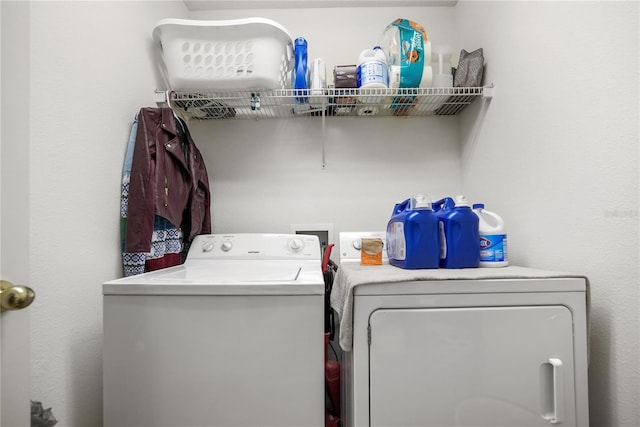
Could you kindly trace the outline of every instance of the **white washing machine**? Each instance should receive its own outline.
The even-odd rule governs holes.
[[[104,283],[104,354],[103,358],[104,394],[104,423],[105,427],[216,426],[324,426],[324,289],[319,242],[317,236],[263,234],[199,235],[192,244],[186,262],[182,265]]]
[[[555,425],[588,427],[587,340],[587,279],[574,275],[517,267],[452,270],[404,270],[390,265],[370,266],[340,262],[330,300],[340,319],[340,345],[342,349],[342,417],[344,427],[359,426],[492,426],[514,427]]]

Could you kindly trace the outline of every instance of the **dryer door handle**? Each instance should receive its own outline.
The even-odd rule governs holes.
[[[563,363],[561,359],[555,358],[549,358],[547,362],[542,364],[541,369],[541,382],[542,386],[541,393],[541,397],[542,417],[551,424],[556,424],[561,423],[564,417],[564,397],[563,370]]]

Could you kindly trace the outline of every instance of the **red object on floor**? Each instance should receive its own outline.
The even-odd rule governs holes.
[[[325,333],[325,382],[327,393],[333,409],[333,413],[329,414],[334,420],[338,424],[341,412],[340,391],[340,365],[338,361],[328,360],[329,333]],[[329,417],[327,417],[327,427],[334,424],[329,424]]]
[[[339,418],[341,412],[340,401],[340,364],[336,361],[327,361],[325,364],[325,372],[326,386],[329,397],[331,402],[334,409],[334,414]]]

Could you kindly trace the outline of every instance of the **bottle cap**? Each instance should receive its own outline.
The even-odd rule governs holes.
[[[414,196],[414,199],[415,203],[414,208],[419,209],[426,209],[430,210],[432,209],[432,205],[430,200],[428,196],[423,194],[419,194]]]
[[[457,195],[455,201],[455,206],[458,207],[469,206],[469,204],[466,198],[466,196],[462,195]]]

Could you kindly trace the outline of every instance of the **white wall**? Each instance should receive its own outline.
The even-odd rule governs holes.
[[[102,425],[102,307],[101,282],[121,275],[119,256],[119,185],[125,147],[133,117],[141,106],[153,106],[155,62],[151,54],[150,33],[157,20],[186,13],[181,2],[110,2],[32,2],[30,10],[30,77],[30,130],[30,213],[31,283],[39,296],[32,305],[32,398],[51,408],[62,426],[90,427]]]
[[[590,388],[591,426],[640,426],[639,391],[639,244],[638,226],[639,54],[639,2],[460,2],[456,8],[460,44],[471,49],[483,46],[487,61],[487,78],[496,84],[496,95],[475,135],[469,123],[463,133],[463,189],[476,200],[483,200],[489,209],[501,213],[507,221],[512,262],[522,265],[571,271],[589,276],[592,295]]]
[[[360,120],[340,118],[326,123],[327,170],[320,170],[321,134],[314,120],[231,121],[192,125],[193,133],[206,158],[212,180],[214,231],[287,231],[290,222],[332,222],[337,230],[383,229],[394,203],[420,190],[439,196],[464,191],[505,216],[509,226],[513,260],[525,265],[572,270],[591,277],[593,298],[591,388],[593,426],[630,426],[638,424],[638,228],[638,150],[634,144],[638,139],[638,3],[531,3],[501,2],[482,4],[460,2],[455,8],[303,11],[253,11],[208,13],[208,17],[265,16],[283,23],[294,36],[307,36],[312,56],[326,57],[329,66],[354,61],[361,49],[368,48],[388,21],[405,14],[426,26],[430,37],[468,48],[485,47],[488,78],[496,82],[496,97],[485,110],[479,101],[458,118]],[[142,106],[153,105],[153,90],[160,84],[149,35],[158,18],[188,16],[182,2],[32,2],[30,22],[30,123],[31,283],[40,295],[32,307],[33,398],[53,407],[61,425],[84,427],[101,425],[101,283],[120,274],[118,222],[120,171],[132,115]],[[499,163],[506,177],[499,175],[500,168],[484,169],[487,159]]]
[[[288,232],[292,223],[333,223],[336,232],[348,230],[384,230],[394,204],[417,192],[429,191],[440,194],[458,190],[460,186],[457,133],[432,120],[394,120],[390,118],[379,121],[347,119],[326,125],[326,169],[322,170],[320,120],[223,122],[212,124],[193,124],[192,130],[206,159],[212,183],[213,211],[213,227],[215,232],[251,231]]]

